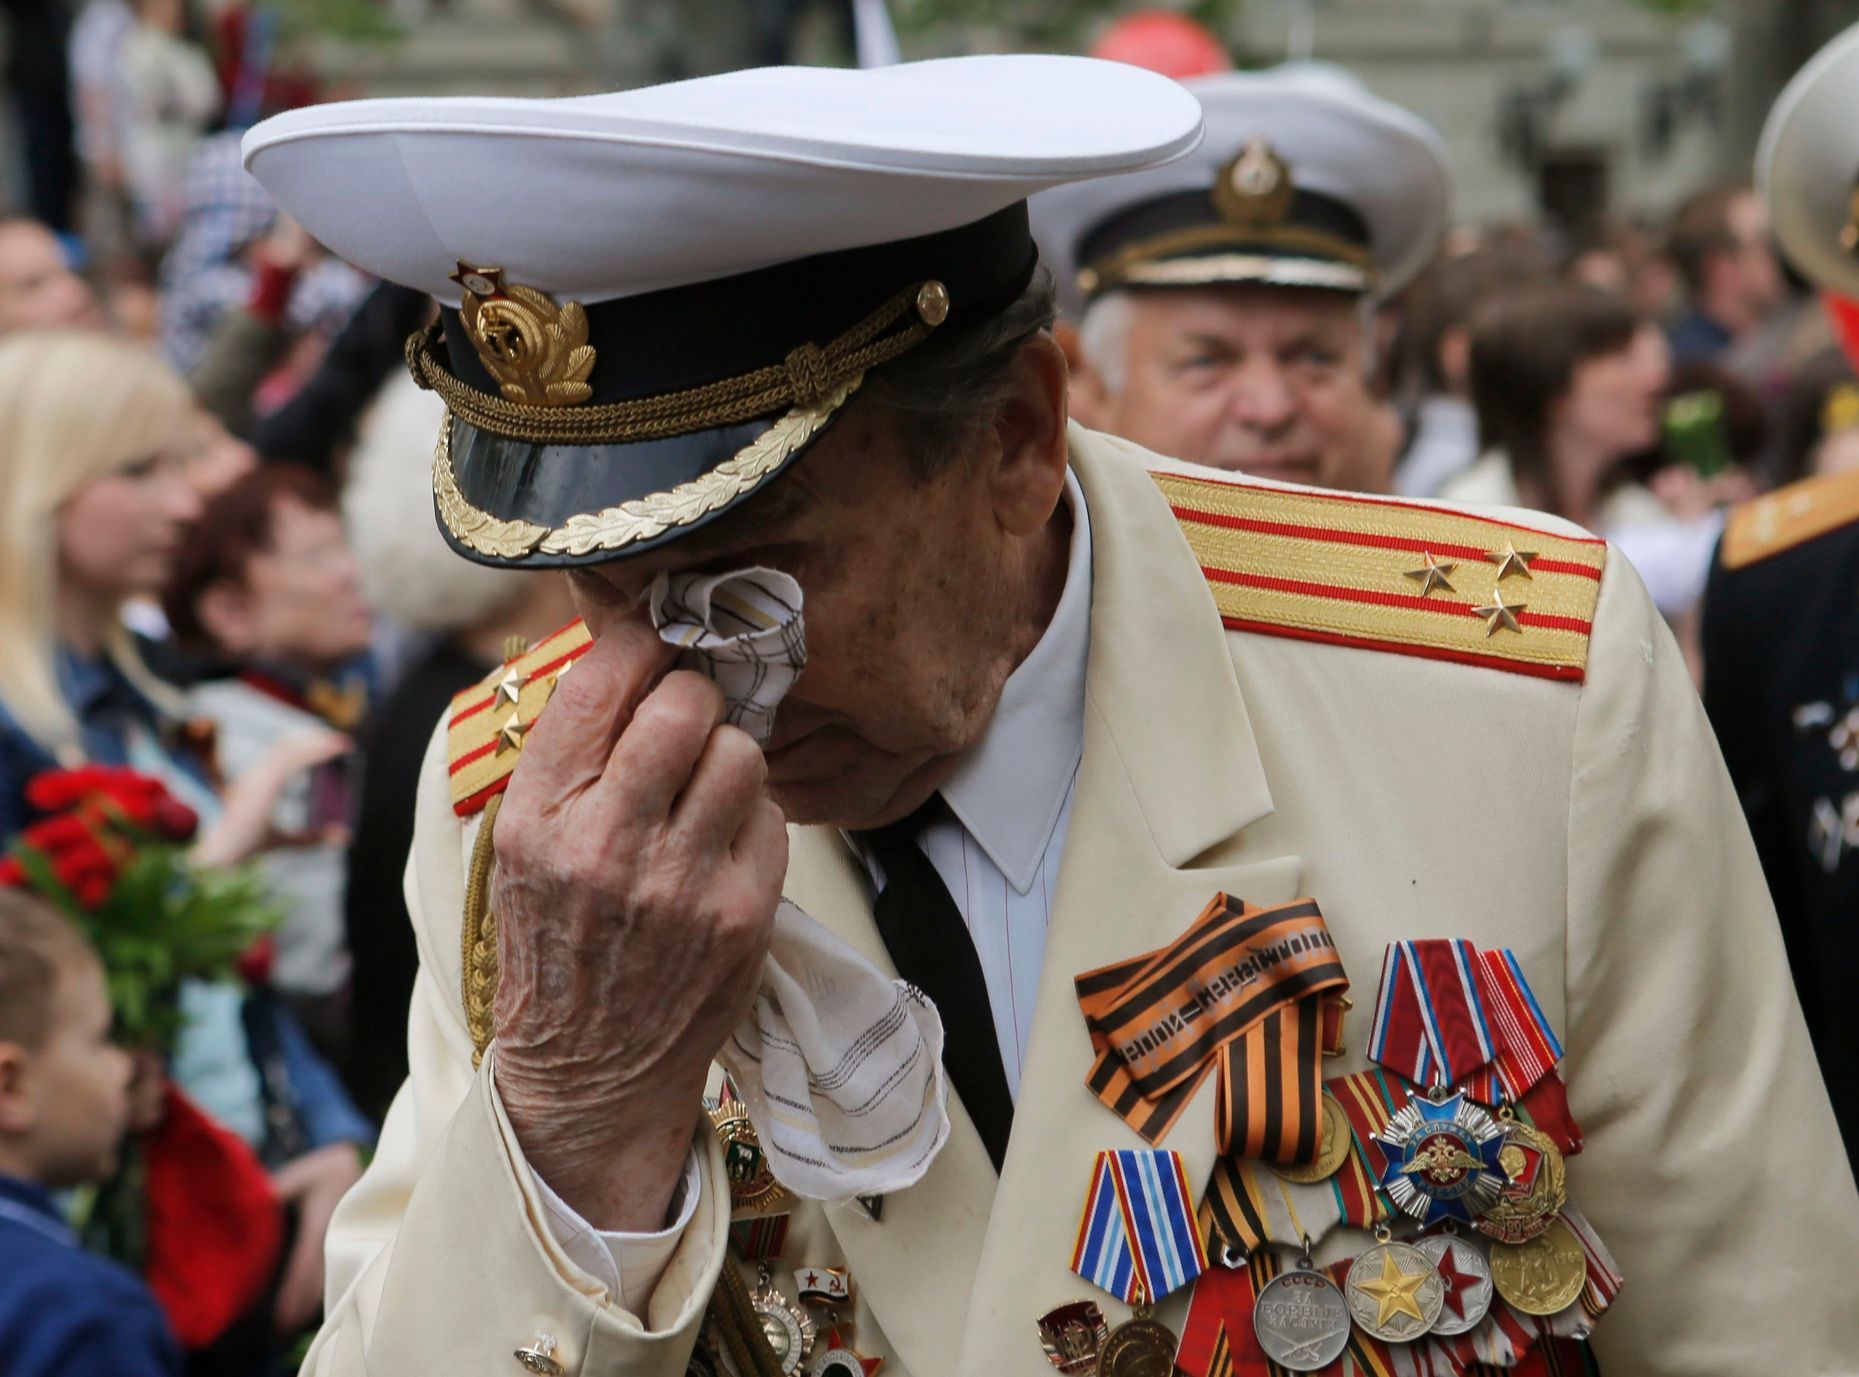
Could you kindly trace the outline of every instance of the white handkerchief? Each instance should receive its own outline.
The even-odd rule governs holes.
[[[831,1201],[904,1189],[920,1179],[950,1133],[942,1058],[944,1030],[935,1005],[914,986],[885,977],[847,944],[785,899],[781,901],[756,1003],[718,1057],[736,1085],[776,1178],[795,1195]]]
[[[898,1191],[919,1180],[948,1137],[947,1088],[942,1064],[943,1024],[933,1003],[913,987],[885,975],[830,931],[785,900],[781,901],[757,999],[719,1057],[741,1096],[777,1180],[799,1197],[830,1200]],[[787,574],[759,568],[720,574],[658,576],[649,593],[650,612],[661,639],[684,650],[686,665],[712,678],[725,694],[727,719],[767,743],[779,703],[806,664],[801,587]]]
[[[659,575],[648,592],[652,622],[663,640],[684,650],[684,666],[703,672],[721,688],[727,704],[726,720],[748,732],[765,746],[772,733],[776,708],[806,665],[801,588],[791,576],[775,570],[756,568],[709,575]]]

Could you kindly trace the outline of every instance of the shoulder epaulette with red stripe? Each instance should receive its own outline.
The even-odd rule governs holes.
[[[1752,565],[1859,520],[1859,470],[1817,476],[1802,480],[1738,506],[1727,520],[1720,558],[1726,570],[1734,570]]]
[[[558,679],[593,643],[579,618],[495,670],[480,683],[454,696],[448,723],[448,752],[452,803],[456,813],[463,818],[481,811],[490,799],[503,791],[520,755],[524,736],[547,701]]]
[[[1591,628],[1606,556],[1606,543],[1596,538],[1560,536],[1506,521],[1420,504],[1160,472],[1151,474],[1166,496],[1203,569],[1226,627],[1242,631],[1379,650],[1579,683],[1584,679]]]

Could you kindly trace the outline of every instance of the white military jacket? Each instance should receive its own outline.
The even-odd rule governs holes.
[[[1059,1303],[1092,1297],[1116,1323],[1128,1312],[1068,1269],[1095,1152],[1145,1144],[1085,1088],[1092,1053],[1072,977],[1175,939],[1217,890],[1265,904],[1314,895],[1357,990],[1345,1050],[1328,1074],[1362,1069],[1375,981],[1387,942],[1442,936],[1512,948],[1568,1052],[1562,1068],[1587,1150],[1569,1162],[1569,1189],[1627,1278],[1591,1342],[1609,1376],[1847,1375],[1859,1370],[1859,1204],[1798,1009],[1769,898],[1711,733],[1672,641],[1626,561],[1552,517],[1324,494],[1184,468],[1114,439],[1074,428],[1071,458],[1091,511],[1094,560],[1084,748],[1012,1138],[1000,1178],[953,1095],[951,1140],[919,1185],[887,1198],[878,1221],[854,1203],[797,1208],[786,1246],[788,1264],[850,1266],[859,1350],[886,1358],[884,1377],[1049,1373],[1035,1321]],[[408,885],[422,963],[410,1017],[411,1076],[388,1116],[376,1161],[337,1213],[329,1238],[329,1318],[306,1373],[521,1373],[514,1351],[547,1336],[564,1371],[589,1377],[679,1377],[727,1254],[728,1182],[708,1126],[699,1132],[703,1198],[643,1316],[626,1312],[558,1246],[473,1045],[460,998],[466,863],[475,839],[481,781],[442,729],[428,756]],[[793,833],[787,895],[888,971],[859,862],[836,829],[802,828]],[[1212,1093],[1205,1085],[1167,1140],[1199,1190],[1214,1160]],[[1362,1250],[1366,1235],[1339,1231],[1323,1244],[1319,1261]],[[1456,563],[1449,591],[1407,576],[1427,562]],[[1499,579],[1506,548],[1536,559]],[[1158,1313],[1180,1331],[1185,1292]]]

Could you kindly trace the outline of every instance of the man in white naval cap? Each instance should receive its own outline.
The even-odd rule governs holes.
[[[847,71],[760,70],[587,99],[370,101],[282,115],[248,134],[247,163],[287,211],[344,258],[439,297],[441,322],[409,342],[410,366],[449,408],[432,469],[438,519],[462,556],[506,568],[569,568],[583,616],[458,697],[427,755],[408,887],[423,965],[409,1018],[410,1070],[369,1171],[331,1225],[329,1315],[308,1372],[865,1375],[1199,1374],[1268,1351],[1403,1370],[1574,1363],[1582,1337],[1616,1371],[1716,1377],[1847,1372],[1858,1346],[1859,1214],[1752,850],[1681,661],[1631,568],[1566,523],[1308,490],[1189,467],[1067,423],[1065,373],[1024,201],[1049,185],[1163,163],[1198,142],[1200,105],[1165,78],[1079,58],[990,57]],[[1303,1300],[1256,1304],[1306,1243],[1316,1269],[1284,1273]],[[1418,1241],[1414,1230],[1443,1211],[1493,1230]]]
[[[1859,970],[1859,724],[1859,471],[1814,476],[1745,504],[1731,513],[1707,589],[1702,632],[1705,667],[1704,700],[1750,822],[1787,944],[1797,986],[1855,1174],[1859,1176],[1859,1022],[1853,998]],[[1784,256],[1823,291],[1859,299],[1859,31],[1858,26],[1833,39],[1791,82],[1772,109],[1759,149],[1757,176]]]
[[[1159,452],[1252,475],[1364,491],[1386,491],[1400,442],[1398,421],[1369,385],[1376,352],[1374,305],[1398,291],[1431,260],[1450,208],[1450,177],[1442,141],[1423,120],[1371,94],[1345,72],[1307,65],[1193,78],[1184,83],[1205,109],[1207,135],[1197,152],[1160,168],[1055,188],[1033,200],[1035,232],[1076,316],[1076,333],[1068,333],[1074,418]]]

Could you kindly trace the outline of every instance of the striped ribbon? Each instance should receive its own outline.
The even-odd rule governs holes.
[[[1161,1143],[1207,1075],[1217,1073],[1218,1149],[1279,1161],[1309,1163],[1321,1147],[1321,1053],[1341,1047],[1343,995],[1349,984],[1317,905],[1308,898],[1265,910],[1218,893],[1178,940],[1157,951],[1078,975],[1074,984],[1097,1054],[1086,1085],[1150,1144]]]
[[[1340,1223],[1369,1230],[1391,1214],[1367,1170],[1363,1155],[1353,1146],[1342,1167],[1328,1180],[1307,1184],[1290,1182],[1260,1163],[1226,1157],[1215,1162],[1196,1217],[1210,1255],[1228,1245],[1249,1255],[1265,1243],[1297,1248],[1307,1236],[1315,1245]]]
[[[1468,940],[1429,939],[1389,944],[1385,952],[1369,1046],[1369,1058],[1423,1088],[1438,1084],[1462,1090],[1483,1103],[1517,1102],[1554,1069],[1564,1051],[1510,949],[1477,950]]]
[[[1195,1224],[1192,1201],[1178,1152],[1151,1150],[1099,1151],[1081,1218],[1071,1266],[1075,1273],[1130,1304],[1153,1304],[1200,1276],[1207,1268],[1207,1256]]]

